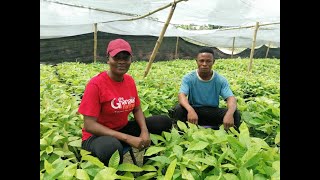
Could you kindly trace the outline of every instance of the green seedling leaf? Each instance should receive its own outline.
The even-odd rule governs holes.
[[[49,154],[53,152],[53,147],[52,146],[48,146],[46,149],[47,154]]]
[[[242,166],[239,170],[240,178],[242,180],[253,180],[253,175],[252,170],[250,171],[247,169],[243,167]]]
[[[190,172],[185,168],[182,168],[182,172],[181,175],[182,173],[182,178],[185,179],[190,180],[194,180],[194,178]]]
[[[46,160],[44,160],[44,169],[47,170],[45,171],[49,173],[49,174],[53,172],[54,169],[52,165]]]
[[[159,162],[162,164],[170,164],[170,162],[171,162],[169,158],[165,156],[157,156],[150,158],[150,159],[154,161]]]
[[[68,145],[75,147],[79,147],[80,149],[82,140],[80,139],[77,140],[75,140],[68,143]]]
[[[73,177],[76,173],[77,168],[77,164],[72,164],[68,166],[64,169],[64,170],[62,174],[59,178],[60,179],[68,179]]]
[[[117,178],[119,176],[116,173],[117,170],[113,168],[109,167],[105,167],[105,168],[98,172],[94,178],[93,180],[113,180]]]
[[[194,150],[202,150],[206,148],[209,144],[209,143],[202,141],[200,141],[195,143],[193,142],[191,143],[189,147],[186,151],[186,152]]]
[[[174,159],[170,164],[167,170],[165,175],[164,180],[171,180],[173,176],[177,161],[177,159]]]
[[[90,180],[90,178],[86,171],[82,169],[77,169],[76,172],[76,178],[82,180]]]
[[[91,162],[91,163],[96,165],[101,168],[105,167],[104,166],[104,164],[96,157],[89,155],[84,155],[86,156],[82,156],[82,160],[81,161],[87,160],[87,161]]]
[[[114,152],[109,161],[109,162],[108,166],[113,168],[117,169],[118,166],[120,162],[120,155],[118,150]]]
[[[145,171],[157,171],[157,170],[154,166],[150,165],[143,165],[141,168]]]
[[[136,180],[148,180],[153,178],[157,176],[157,173],[155,172],[149,172],[151,173],[147,173],[143,175],[136,178]]]
[[[142,168],[137,166],[133,164],[127,163],[123,163],[119,165],[118,168],[119,171],[123,171],[136,172],[140,172],[144,170]]]
[[[164,147],[158,147],[152,146],[148,148],[145,153],[145,156],[150,156],[158,153],[167,149]]]
[[[186,124],[185,123],[181,121],[177,121],[177,125],[179,128],[181,130],[185,132],[187,132],[188,128]]]

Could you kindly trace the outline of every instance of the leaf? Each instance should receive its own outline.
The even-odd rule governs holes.
[[[260,138],[253,137],[252,136],[251,141],[255,143],[255,147],[256,146],[266,149],[269,149],[270,147],[264,140]]]
[[[185,132],[187,132],[188,128],[186,124],[186,123],[183,122],[179,120],[178,122],[177,120],[177,125],[179,129]]]
[[[82,140],[81,139],[77,139],[79,140],[72,141],[67,144],[74,147],[79,147],[80,149]]]
[[[54,169],[52,165],[46,160],[44,160],[44,169],[45,169],[48,174],[49,172],[49,174],[53,172]]]
[[[183,148],[182,147],[178,145],[174,145],[172,150],[173,152],[174,153],[175,153],[178,158],[181,158],[183,154]]]
[[[155,134],[150,133],[150,138],[155,145],[159,144],[158,143],[158,139],[159,140],[163,142],[167,142],[166,141],[162,136]]]
[[[170,141],[171,139],[171,133],[164,131],[162,133],[164,136],[166,140],[166,141]]]
[[[46,149],[47,154],[49,154],[53,152],[53,147],[52,146],[48,146]]]
[[[243,145],[243,144],[240,143],[237,139],[232,136],[228,136],[227,138],[229,145],[230,143],[231,149],[238,151],[242,151],[246,149]]]
[[[265,175],[260,174],[254,174],[254,180],[267,180],[269,179],[264,176]]]
[[[261,160],[261,154],[262,156],[260,149],[262,148],[258,145],[254,145],[256,146],[251,146],[247,151],[241,158],[242,163],[243,161],[243,166],[246,167],[252,166],[253,164],[257,163],[257,160],[258,162],[260,158]]]
[[[61,160],[62,159],[57,159],[56,162],[59,162],[55,168],[54,169],[54,170],[50,172],[48,176],[45,177],[45,179],[57,179],[58,176],[62,174],[64,170],[66,165],[65,161]]]
[[[66,152],[69,151],[68,144],[65,142],[63,146],[63,150]]]
[[[150,156],[158,153],[158,152],[166,150],[166,147],[158,147],[152,146],[148,148],[145,153],[145,156]]]
[[[261,158],[261,155],[259,154],[257,154],[255,155],[243,164],[243,167],[247,168],[252,166],[258,163]]]
[[[227,155],[228,154],[230,149],[229,148],[225,149],[225,151],[223,153],[223,155],[222,153],[218,159],[217,163],[219,164],[217,165],[221,164],[221,163]]]
[[[95,176],[93,180],[113,180],[117,178],[119,176],[116,173],[117,170],[113,168],[107,167],[105,167],[105,168],[98,172]]]
[[[88,151],[83,149],[80,149],[80,155],[83,156],[91,154],[92,153]]]
[[[58,134],[59,135],[54,136],[52,140],[51,144],[55,144],[58,140],[63,139],[64,139],[64,137]]]
[[[208,146],[209,144],[209,143],[202,141],[200,141],[195,143],[193,142],[191,143],[189,147],[186,151],[187,152],[193,150],[202,150]]]
[[[144,170],[136,165],[129,163],[123,163],[119,165],[118,168],[119,171],[123,171],[136,172],[140,172]]]
[[[76,178],[82,180],[90,180],[90,178],[86,171],[82,169],[77,169],[76,172]]]
[[[118,166],[120,162],[120,155],[118,150],[116,150],[112,155],[109,161],[108,166],[113,168],[117,169]]]
[[[212,154],[211,156],[207,156],[204,158],[195,158],[194,161],[199,162],[201,162],[208,165],[212,166],[216,166],[217,160]]]
[[[68,137],[68,141],[70,141],[81,140],[81,137],[75,136],[70,136],[72,137]]]
[[[148,180],[153,178],[156,177],[157,173],[155,172],[149,172],[151,173],[147,173],[142,176],[137,177],[136,180]]]
[[[274,143],[277,144],[281,143],[280,142],[280,133],[279,131],[276,135]]]
[[[250,138],[249,130],[245,123],[242,123],[239,128],[240,132],[239,137],[239,141],[241,144],[242,145],[248,148],[249,147],[251,143]]]
[[[142,111],[145,112],[149,107],[149,105],[147,104],[143,104]]]
[[[193,132],[197,130],[198,129],[197,125],[196,125],[192,123],[187,122],[188,125],[190,130]]]
[[[64,152],[61,150],[54,150],[53,153],[59,155],[61,157],[65,156],[64,155]]]
[[[177,159],[174,159],[170,164],[167,170],[165,175],[164,180],[171,180],[173,176],[177,161]]]
[[[276,171],[276,172],[272,174],[271,179],[274,180],[280,180],[280,161],[276,161],[272,163],[272,169],[273,167]]]
[[[243,167],[242,166],[239,170],[240,178],[242,180],[253,180],[253,174],[251,170],[251,172],[247,169]]]
[[[101,168],[105,167],[104,166],[104,164],[96,157],[89,155],[85,155],[84,157],[83,155],[81,161],[86,160],[96,165]]]
[[[231,171],[234,170],[239,169],[234,165],[229,163],[227,164],[223,164],[222,163],[221,168],[225,168]]]
[[[60,179],[72,178],[76,173],[77,168],[77,164],[71,164],[65,168],[62,174],[59,178],[59,179],[62,178]]]
[[[182,173],[181,171],[182,177],[183,179],[192,180],[194,180],[194,178],[190,172],[187,172],[189,171],[185,168],[182,168]]]
[[[154,166],[150,165],[143,165],[141,168],[145,171],[157,171],[157,170]]]
[[[166,108],[162,107],[161,110],[162,112],[167,113],[168,113],[168,110]]]
[[[280,161],[275,161],[272,163],[272,167],[278,171],[280,171]]]
[[[48,145],[47,141],[44,139],[40,139],[40,145]]]
[[[150,158],[150,159],[154,161],[159,162],[162,164],[170,164],[170,162],[171,162],[169,158],[165,156],[157,156]]]
[[[222,175],[224,176],[223,177],[227,180],[239,180],[239,179],[235,174],[227,173]]]
[[[118,179],[125,180],[134,180],[134,175],[130,172],[125,172],[124,176],[123,174],[122,176],[118,175]]]

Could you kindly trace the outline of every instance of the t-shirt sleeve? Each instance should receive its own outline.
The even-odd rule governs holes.
[[[222,99],[226,99],[231,96],[234,96],[230,88],[229,84],[227,80],[224,80],[222,83],[221,93],[219,94],[224,98]]]
[[[189,93],[189,87],[190,89],[189,85],[188,81],[189,83],[189,78],[186,76],[185,75],[182,79],[182,82],[180,88],[179,93],[183,93],[187,95],[188,97]]]
[[[98,87],[94,84],[90,83],[89,82],[85,89],[81,102],[79,107],[78,112],[83,115],[90,116],[98,118],[100,113],[101,107],[99,95],[99,91]]]

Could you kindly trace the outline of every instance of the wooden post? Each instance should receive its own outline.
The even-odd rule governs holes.
[[[256,37],[259,26],[259,22],[256,22],[254,33],[254,35],[251,49],[250,58],[250,62],[248,67],[248,71],[251,72],[252,68],[252,61],[255,47],[256,43]]]
[[[159,37],[154,48],[149,60],[148,64],[144,73],[144,77],[146,77],[151,67],[151,65],[154,59],[155,59],[156,53],[157,53],[162,41],[164,35],[169,23],[171,19],[176,6],[176,3],[175,0],[173,4],[172,4],[170,12],[168,17],[161,32]]]
[[[233,42],[232,51],[231,58],[233,58],[234,48],[235,41],[235,37],[233,37]]]
[[[179,37],[177,37],[176,44],[175,55],[175,59],[178,59],[178,45]]]
[[[94,63],[96,63],[97,51],[97,23],[94,23]]]
[[[267,58],[270,46],[270,42],[269,40],[268,47],[266,53],[265,58]]]

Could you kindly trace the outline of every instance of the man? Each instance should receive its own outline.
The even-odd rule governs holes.
[[[227,79],[211,69],[215,62],[213,49],[208,47],[202,47],[197,54],[196,62],[199,68],[187,74],[183,77],[182,82],[178,96],[179,104],[176,105],[172,113],[173,118],[185,122],[187,121],[194,124],[198,124],[202,126],[211,126],[218,127],[222,124],[224,125],[224,129],[227,130],[231,127],[235,127],[237,131],[240,125],[240,114],[237,108],[236,100],[229,86]],[[220,95],[225,101],[226,99],[227,108],[219,108],[219,99]]]

